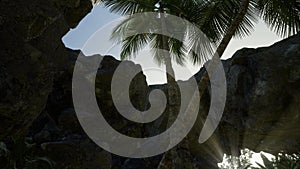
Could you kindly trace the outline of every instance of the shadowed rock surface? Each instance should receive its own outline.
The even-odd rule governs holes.
[[[300,95],[299,91],[300,81],[300,34],[299,34],[268,47],[255,49],[249,49],[245,48],[236,52],[232,58],[223,62],[227,80],[227,98],[225,110],[220,124],[215,133],[207,142],[202,145],[198,145],[197,139],[202,128],[206,115],[202,113],[198,116],[197,124],[193,130],[194,134],[190,134],[191,149],[196,154],[207,154],[203,156],[210,159],[207,161],[221,160],[223,153],[239,155],[239,150],[243,148],[248,148],[256,152],[263,151],[273,154],[281,152],[292,154],[300,151],[300,114]],[[202,98],[201,103],[200,112],[207,112],[209,107],[209,90]],[[202,70],[194,76],[199,80],[204,72]]]
[[[34,154],[38,156],[46,156],[56,162],[56,168],[69,168],[73,169],[120,168],[130,169],[139,168],[156,168],[161,161],[161,156],[144,159],[131,159],[118,157],[107,152],[95,145],[86,135],[79,124],[73,108],[71,88],[73,68],[79,51],[70,50],[65,48],[61,41],[61,37],[71,28],[75,27],[82,18],[91,10],[92,6],[89,0],[61,1],[57,0],[41,1],[34,0],[26,1],[13,1],[1,0],[0,5],[0,29],[1,47],[0,76],[0,141],[7,143],[8,148],[14,148],[12,140],[26,136],[29,143],[34,144]],[[299,34],[265,48],[239,50],[232,58],[223,62],[227,78],[228,91],[226,107],[220,124],[212,137],[205,143],[200,145],[197,141],[209,108],[209,90],[202,96],[200,110],[196,124],[187,138],[188,148],[185,152],[181,150],[182,145],[177,146],[178,154],[186,166],[197,168],[209,169],[216,168],[216,163],[221,161],[224,153],[238,155],[241,148],[248,148],[255,151],[263,151],[275,154],[279,152],[292,153],[300,151],[300,38]],[[143,125],[134,123],[124,118],[117,112],[111,99],[110,85],[113,72],[120,62],[109,56],[105,56],[97,75],[96,84],[96,94],[99,106],[105,118],[115,129],[124,134],[134,137],[144,137],[160,133],[156,123]],[[130,94],[133,105],[140,110],[145,110],[148,106],[147,94],[151,89],[158,88],[166,90],[166,86],[147,86],[146,79],[141,72],[133,80],[130,87]],[[199,81],[204,71],[202,70],[194,76]],[[133,68],[140,69],[139,65],[128,62]]]
[[[300,114],[300,93],[299,89],[300,85],[300,34],[277,43],[272,46],[267,48],[251,49],[243,49],[237,52],[232,59],[226,61],[228,85],[228,93],[226,109],[224,113],[223,122],[220,127],[222,132],[227,135],[226,141],[224,145],[231,145],[231,152],[235,152],[233,147],[246,147],[256,151],[265,151],[272,154],[276,154],[282,151],[289,153],[293,153],[300,150]]]
[[[0,88],[1,92],[0,96],[0,116],[1,120],[0,127],[0,140],[16,139],[18,137],[24,135],[34,119],[41,113],[46,104],[48,96],[52,89],[52,85],[53,79],[60,70],[66,64],[67,51],[61,40],[62,36],[68,32],[70,28],[74,28],[85,15],[91,10],[92,6],[91,2],[87,0],[71,0],[67,1],[53,0],[48,0],[44,1],[34,0],[25,1],[19,0],[14,1],[2,0],[0,3],[0,39],[1,43],[0,82]]]

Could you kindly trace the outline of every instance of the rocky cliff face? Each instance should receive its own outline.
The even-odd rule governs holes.
[[[221,130],[228,137],[223,137],[231,147],[246,147],[256,151],[265,151],[273,154],[282,151],[289,153],[293,153],[300,150],[300,129],[299,125],[300,119],[300,93],[299,89],[300,85],[300,34],[277,43],[272,46],[267,48],[251,49],[243,49],[239,51],[229,60],[225,62],[228,82],[228,93],[226,109],[224,115]]]
[[[77,25],[80,20],[91,10],[91,2],[86,0],[63,1],[59,0],[41,1],[34,0],[26,1],[13,1],[1,0],[0,13],[1,56],[0,69],[0,140],[9,144],[12,140],[26,136],[29,143],[34,143],[34,154],[40,156],[47,156],[55,161],[59,168],[66,168],[79,169],[84,168],[95,169],[100,167],[105,168],[156,168],[161,161],[161,156],[145,159],[128,159],[112,155],[98,147],[86,136],[78,122],[73,108],[71,88],[73,67],[79,51],[67,50],[61,42],[61,37],[71,28]],[[283,152],[291,153],[300,151],[300,90],[300,34],[299,34],[266,48],[250,49],[239,50],[232,58],[223,62],[227,78],[228,90],[226,107],[221,122],[214,135],[205,143],[200,145],[197,140],[209,107],[209,90],[202,96],[200,110],[196,124],[187,138],[189,155],[182,153],[178,149],[180,157],[186,159],[187,165],[197,168],[216,168],[216,163],[222,159],[223,153],[238,155],[239,149],[246,148],[256,151],[265,151],[271,153]],[[105,56],[97,75],[96,92],[98,102],[107,121],[119,132],[135,137],[144,137],[160,131],[154,131],[155,124],[145,125],[136,124],[125,119],[117,112],[111,99],[110,86],[112,75],[120,62],[109,56]],[[141,72],[132,82],[130,90],[132,101],[136,108],[143,110],[147,108],[147,93],[154,88],[166,89],[166,86],[147,86],[145,77]],[[204,70],[194,76],[199,80]],[[131,63],[132,67],[140,69],[138,65]]]
[[[54,0],[41,1],[37,0],[22,1],[20,0],[15,1],[3,0],[0,3],[0,35],[1,47],[0,51],[1,55],[0,69],[0,113],[1,122],[0,127],[0,140],[14,139],[26,133],[33,120],[38,116],[45,107],[49,93],[51,92],[53,79],[56,74],[64,65],[66,61],[67,51],[61,41],[61,37],[71,28],[75,27],[79,22],[91,9],[93,4],[88,0],[72,0],[68,1]]]
[[[268,152],[272,154],[276,154],[280,152],[291,153],[299,152],[300,148],[300,137],[299,133],[300,111],[299,103],[300,99],[299,91],[300,81],[300,34],[299,34],[268,47],[255,49],[242,49],[236,52],[232,58],[223,62],[227,80],[227,98],[225,110],[220,124],[214,135],[204,145],[198,145],[195,139],[201,130],[206,114],[200,113],[196,124],[194,130],[195,135],[190,136],[190,142],[195,154],[206,154],[205,157],[210,157],[209,162],[221,158],[223,153],[238,155],[241,148],[248,148],[256,152],[263,151]],[[209,94],[202,96],[200,112],[207,112],[209,105]],[[201,78],[203,71],[202,69],[196,76],[197,80]]]

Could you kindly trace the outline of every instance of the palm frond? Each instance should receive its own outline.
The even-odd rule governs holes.
[[[259,15],[258,14],[258,10],[256,8],[256,3],[252,1],[251,0],[247,12],[243,20],[239,25],[234,36],[235,37],[244,38],[242,37],[249,36],[254,30],[254,24],[258,22]]]
[[[229,25],[232,18],[232,14],[233,14],[235,9],[237,9],[233,7],[237,4],[236,2],[231,0],[225,1],[216,0],[212,0],[204,6],[200,14],[204,17],[195,23],[200,26],[200,28],[209,38],[215,42],[220,41],[225,33]]]
[[[114,42],[120,43],[124,38],[125,36],[126,38],[126,33],[128,33],[128,26],[130,26],[132,19],[128,16],[129,17],[124,17],[124,19],[120,21],[120,22],[113,30],[110,36],[110,40],[116,41]]]
[[[168,57],[165,55],[171,55],[169,49],[165,49],[165,48],[169,48],[164,46],[164,42],[165,38],[168,39],[168,37],[161,35],[157,34],[153,34],[152,37],[152,41],[151,39],[150,45],[153,56],[154,61],[159,65],[163,64],[165,61],[165,57]]]
[[[216,47],[216,45],[215,43],[211,43],[205,33],[198,31],[200,29],[194,30],[194,28],[198,28],[196,26],[194,27],[189,27],[189,31],[187,35],[188,41],[188,52],[190,60],[194,63],[192,64],[202,64],[212,58]]]
[[[128,37],[122,41],[122,48],[120,56],[122,60],[127,59],[129,59],[136,56],[136,54],[148,44],[150,40],[149,34],[139,34],[135,35]]]
[[[186,53],[187,55],[187,51],[186,47],[182,41],[172,38],[169,38],[169,46],[171,54],[172,59],[176,61],[179,65],[184,65],[186,59],[185,58]]]
[[[300,1],[298,0],[259,0],[257,4],[257,7],[260,11],[260,15],[264,21],[268,24],[269,27],[279,35],[283,37],[293,35],[300,31]]]
[[[153,0],[101,0],[101,2],[105,7],[109,8],[111,12],[117,13],[123,15],[128,15],[141,12],[148,12],[153,11],[153,9],[157,1]]]

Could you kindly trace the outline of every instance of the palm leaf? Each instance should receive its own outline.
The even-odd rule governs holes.
[[[101,2],[105,7],[110,8],[110,11],[113,12],[123,15],[128,15],[141,12],[146,12],[153,11],[153,9],[157,1],[153,0],[102,0]]]
[[[150,34],[144,33],[139,33],[138,30],[140,30],[146,27],[145,23],[141,22],[140,20],[129,17],[127,17],[118,24],[114,29],[111,35],[111,40],[113,40],[117,43],[118,43],[122,44],[122,48],[120,56],[122,60],[125,59],[129,59],[136,56],[137,53],[149,43],[150,39]],[[141,28],[138,27],[140,26]]]
[[[179,40],[173,38],[169,38],[169,46],[171,54],[172,59],[176,61],[179,65],[184,65],[185,61],[185,55],[187,54],[187,50],[183,42]]]
[[[127,59],[129,59],[136,56],[137,53],[147,45],[150,39],[149,35],[147,34],[136,34],[138,35],[131,36],[127,38],[122,41],[122,48],[120,56],[122,60]]]
[[[252,1],[250,1],[249,7],[247,12],[243,20],[239,25],[234,36],[237,37],[242,38],[246,36],[249,36],[254,30],[254,24],[258,22],[258,10],[256,8],[256,3],[255,3]]]
[[[190,56],[191,54],[190,60],[195,64],[204,63],[208,60],[211,59],[214,53],[214,49],[216,48],[216,44],[212,43],[209,43],[211,42],[207,40],[206,34],[203,33],[195,30],[193,30],[193,28],[188,29],[190,30],[188,34],[189,44],[188,43],[189,51],[188,49]]]
[[[257,4],[257,7],[260,11],[260,15],[267,24],[273,30],[279,35],[284,37],[289,36],[295,34],[300,31],[300,1],[298,0],[259,0]]]
[[[160,65],[165,62],[165,59],[166,55],[170,55],[169,50],[164,48],[166,48],[166,46],[164,46],[164,40],[169,38],[167,37],[162,35],[154,34],[151,36],[153,37],[150,43],[150,45],[153,56],[154,61],[159,65]]]

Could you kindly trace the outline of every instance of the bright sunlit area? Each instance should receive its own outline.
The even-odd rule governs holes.
[[[62,39],[67,48],[82,50],[84,54],[88,56],[94,54],[111,55],[117,59],[120,59],[119,55],[120,55],[121,46],[111,41],[110,36],[113,29],[119,22],[120,16],[109,12],[109,10],[104,8],[100,5],[96,5],[93,9],[91,13],[86,16],[75,29],[70,30]],[[248,37],[241,39],[233,39],[230,43],[222,58],[223,59],[229,59],[238,50],[242,48],[255,48],[269,46],[282,39],[269,29],[263,22],[259,21],[255,27],[255,31]],[[156,62],[152,60],[150,48],[146,48],[139,53],[132,61],[141,65],[145,75],[146,75],[148,84],[161,84],[166,83],[166,79],[163,66],[159,66]],[[200,70],[200,65],[194,65],[190,63],[186,63],[187,69],[174,63],[175,67],[175,74],[178,80],[187,80],[194,74]],[[246,152],[251,154],[250,159],[248,163],[255,167],[258,167],[257,163],[263,164],[261,153],[255,153],[248,150]],[[219,167],[225,167],[229,164],[228,160],[231,157],[225,155],[223,163],[219,163]],[[267,158],[271,159],[274,156],[262,152]]]
[[[300,0],[21,0],[0,0],[0,169],[300,169]]]
[[[121,46],[110,40],[112,29],[119,23],[121,16],[109,12],[109,10],[97,4],[93,9],[91,13],[86,16],[75,29],[70,30],[62,39],[66,47],[73,49],[81,49],[85,55],[99,54],[104,55],[111,55],[120,60],[119,54],[120,55]],[[238,50],[242,48],[253,48],[269,46],[282,39],[273,32],[269,30],[267,26],[263,22],[259,21],[255,27],[255,31],[248,37],[241,39],[233,39],[230,43],[221,59],[228,59]],[[136,57],[131,60],[141,65],[147,78],[148,84],[161,84],[166,83],[166,79],[163,66],[159,66],[152,58],[152,54],[147,46],[146,48],[138,53]],[[186,80],[199,71],[201,67],[200,65],[194,65],[190,62],[187,61],[184,67],[173,63],[175,74],[177,80]]]
[[[274,156],[270,154],[264,152],[256,153],[248,149],[244,149],[239,153],[242,154],[238,157],[233,156],[225,154],[223,158],[223,159],[222,163],[219,163],[218,165],[220,169],[238,169],[257,168],[261,166],[262,166],[266,167],[264,163],[265,163],[263,159],[263,158],[267,158],[264,160],[272,161],[274,158]]]

